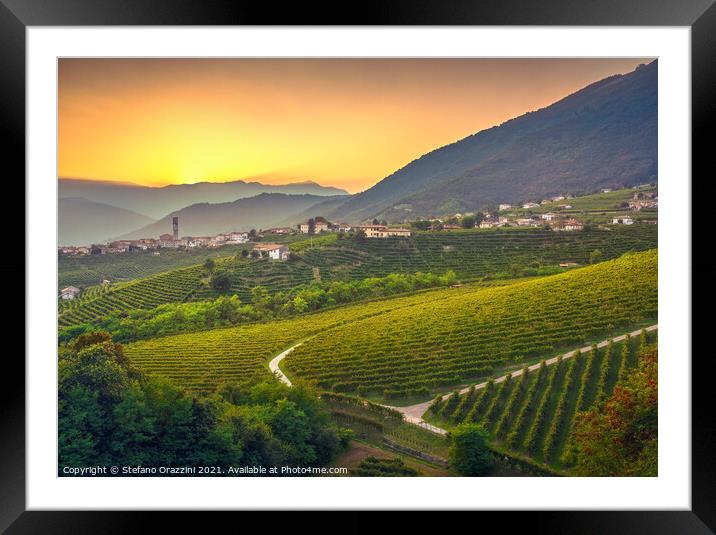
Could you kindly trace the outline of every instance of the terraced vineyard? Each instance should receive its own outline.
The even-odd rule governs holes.
[[[216,249],[196,249],[182,250],[162,249],[158,256],[150,252],[139,252],[71,257],[60,257],[58,261],[58,282],[60,288],[71,285],[83,288],[99,284],[102,279],[109,279],[114,283],[118,281],[127,281],[146,277],[174,269],[200,264],[207,258],[214,258],[231,256],[241,252],[244,248],[250,250],[251,245],[229,245]]]
[[[440,386],[460,384],[476,378],[489,376],[496,370],[515,365],[599,338],[606,338],[625,326],[637,325],[657,317],[657,250],[626,255],[618,259],[557,275],[494,288],[473,288],[441,300],[433,300],[428,296],[420,303],[407,309],[393,310],[321,333],[289,355],[282,363],[282,368],[290,374],[315,380],[321,388],[342,392],[380,395],[385,398],[427,394]]]
[[[287,290],[299,285],[308,284],[314,280],[313,267],[303,262],[284,262],[265,259],[239,259],[220,262],[230,273],[232,283],[229,293],[238,295],[243,302],[251,302],[251,289],[257,286],[265,286],[271,293]],[[193,295],[192,299],[201,299],[214,298],[221,294],[206,285]]]
[[[398,272],[430,271],[437,274],[451,269],[464,281],[526,268],[555,267],[564,262],[587,263],[590,253],[595,250],[601,250],[604,260],[618,257],[629,251],[643,251],[657,246],[658,229],[651,225],[635,225],[630,228],[623,227],[610,230],[594,229],[581,232],[557,232],[541,229],[517,229],[471,230],[447,232],[418,232],[410,238],[369,239],[362,243],[345,240],[331,246],[304,251],[300,256],[306,263],[320,268],[322,279],[345,278],[358,279]]]
[[[229,293],[236,294],[245,302],[250,301],[251,289],[259,285],[265,286],[271,294],[313,281],[317,269],[322,281],[357,279],[420,271],[441,274],[451,268],[462,281],[494,276],[499,273],[509,276],[537,274],[539,265],[555,270],[560,262],[584,262],[595,249],[601,250],[605,259],[617,257],[625,252],[644,250],[656,246],[657,234],[655,226],[637,225],[630,228],[619,228],[611,231],[595,230],[576,233],[558,233],[543,229],[475,230],[435,233],[419,233],[409,239],[374,239],[359,243],[352,240],[339,240],[333,245],[303,251],[299,261],[278,262],[266,259],[228,258],[217,259],[217,265],[226,268],[231,275],[232,283]],[[60,325],[67,326],[98,319],[107,313],[138,308],[149,308],[169,302],[218,297],[218,293],[207,284],[207,274],[198,264],[126,283],[113,285],[109,292],[76,302],[67,309],[61,308]],[[131,254],[127,257],[146,257],[141,254]],[[112,255],[122,263],[120,255]]]
[[[569,438],[577,411],[587,410],[602,403],[612,392],[617,381],[623,377],[627,370],[636,366],[639,347],[655,341],[656,333],[643,333],[641,337],[591,350],[550,366],[542,366],[537,370],[507,380],[496,385],[492,383],[478,391],[473,390],[461,396],[454,395],[432,405],[426,416],[430,421],[447,428],[464,421],[482,423],[489,431],[494,442],[503,449],[561,469],[567,469],[575,460]]]
[[[60,310],[58,322],[61,327],[96,321],[102,317],[112,313],[141,308],[152,308],[162,304],[178,301],[184,301],[199,287],[202,278],[206,273],[202,266],[194,266],[187,268],[177,269],[135,281],[115,285],[106,290],[91,290],[87,297],[83,297],[74,304]]]
[[[220,383],[269,376],[267,360],[293,344],[309,336],[374,315],[411,307],[423,303],[429,293],[429,300],[436,301],[449,298],[462,289],[433,291],[376,302],[369,302],[306,315],[293,319],[169,336],[128,344],[124,350],[134,364],[144,371],[165,376],[180,386],[196,392],[212,392]]]

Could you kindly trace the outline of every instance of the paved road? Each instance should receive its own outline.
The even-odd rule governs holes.
[[[425,402],[409,406],[400,407],[385,405],[387,407],[400,412],[404,415],[406,421],[422,427],[438,434],[447,434],[446,430],[425,422],[422,417],[432,403],[432,399]],[[292,383],[279,368],[279,363],[290,353],[305,342],[300,342],[284,351],[272,359],[269,363],[269,369],[281,381],[290,387]],[[626,338],[626,334],[611,338],[597,343],[598,348],[605,347],[610,341],[619,342]],[[574,356],[577,350],[573,350],[561,355],[562,359],[568,359]],[[521,368],[511,373],[511,378],[520,377],[523,373],[523,369]],[[548,366],[558,362],[559,356],[545,360]],[[541,365],[541,361],[528,367],[530,371],[538,370]],[[507,374],[494,379],[494,383],[500,383],[506,380]],[[487,386],[488,381],[475,385],[476,391]],[[658,329],[658,324],[646,327],[647,333]],[[585,354],[590,351],[592,346],[585,346],[579,350]],[[641,329],[628,333],[633,337],[641,335]],[[458,392],[463,395],[469,391],[471,387],[466,387]],[[443,394],[442,399],[449,397],[451,393]]]
[[[386,406],[404,414],[406,420],[426,428],[433,427],[432,431],[444,434],[444,430],[428,424],[421,419],[423,415],[432,403],[432,400],[421,403],[405,407]],[[560,355],[564,360],[575,356],[576,350]],[[524,370],[520,369],[510,373],[513,378],[521,376]],[[626,334],[611,338],[615,343],[626,339]],[[554,357],[546,360],[546,364],[549,365],[556,363],[559,357]],[[500,383],[506,380],[507,374],[495,379],[494,383]],[[541,362],[529,366],[529,370],[532,371],[539,369]],[[641,329],[628,333],[633,337],[639,336],[642,330]],[[647,333],[658,329],[658,324],[646,328]],[[609,339],[596,344],[599,348],[604,347],[608,344]],[[476,390],[484,388],[488,383],[485,382],[475,385]],[[584,353],[591,351],[591,346],[585,346],[579,350]],[[462,394],[467,393],[471,387],[466,387],[459,391]],[[446,399],[451,393],[442,396],[442,399]]]
[[[289,348],[278,355],[272,359],[269,363],[269,368],[272,373],[282,382],[291,388],[292,383],[279,368],[279,363],[290,353],[296,348],[303,344],[303,341]]]

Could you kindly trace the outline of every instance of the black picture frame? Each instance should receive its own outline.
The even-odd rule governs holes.
[[[708,175],[710,161],[709,130],[716,117],[716,0],[544,0],[538,3],[520,0],[460,1],[416,0],[335,5],[333,9],[296,3],[282,6],[226,0],[0,0],[0,108],[3,114],[0,123],[5,148],[6,194],[22,213],[24,185],[17,177],[25,174],[25,31],[28,26],[181,25],[498,25],[653,26],[689,26],[692,32],[692,175],[700,180],[691,180],[693,222],[692,245],[709,244],[706,203],[713,199],[714,181]],[[692,509],[688,511],[558,512],[508,513],[511,527],[557,533],[707,533],[716,531],[716,464],[710,460],[716,448],[716,419],[711,411],[710,351],[699,352],[699,343],[711,320],[707,307],[712,301],[716,265],[694,248],[692,255],[692,284],[700,289],[693,298],[692,421]],[[25,367],[18,351],[5,353],[0,396],[0,427],[0,529],[12,533],[82,533],[135,531],[148,513],[128,512],[25,512]],[[1,269],[6,281],[25,280],[24,255],[5,256]],[[372,525],[362,514],[352,513],[357,518],[340,524],[363,532]],[[21,286],[11,283],[7,289],[15,302],[24,302]],[[185,514],[171,516],[188,528]],[[15,313],[14,321],[18,323],[26,318]],[[21,331],[18,324],[8,338]],[[422,523],[421,515],[413,515],[414,521]],[[690,355],[668,356],[688,359]],[[479,513],[493,516],[500,513]]]

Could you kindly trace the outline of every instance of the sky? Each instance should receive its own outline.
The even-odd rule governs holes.
[[[642,58],[578,59],[64,59],[59,60],[58,105],[58,176],[131,182],[148,186],[243,179],[276,184],[309,180],[355,192],[364,190],[425,153],[529,111],[537,110],[609,75],[625,73],[650,60]]]

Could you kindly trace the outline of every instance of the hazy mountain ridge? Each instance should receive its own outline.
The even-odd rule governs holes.
[[[374,217],[400,219],[477,209],[487,203],[514,202],[530,199],[537,200],[560,193],[585,193],[603,186],[618,187],[657,180],[657,83],[658,65],[656,61],[625,75],[614,75],[589,85],[551,105],[510,120],[423,155],[364,192],[356,195],[327,215],[356,222]]]
[[[232,202],[214,204],[206,203],[197,203],[173,212],[153,223],[123,235],[123,239],[155,238],[165,233],[171,233],[171,221],[173,216],[179,216],[180,236],[204,236],[233,231],[247,231],[252,229],[267,228],[281,225],[288,219],[320,203],[327,201],[330,197],[315,195],[289,195],[278,193],[263,193],[254,197],[239,199]]]
[[[86,245],[105,241],[111,237],[152,223],[154,220],[146,216],[132,211],[101,203],[97,203],[83,198],[60,198],[58,202],[58,241],[61,246]]]
[[[258,182],[248,182],[241,180],[223,183],[203,182],[192,184],[176,184],[160,187],[149,187],[125,182],[95,181],[67,178],[59,178],[59,198],[78,197],[134,211],[157,219],[182,208],[199,203],[222,203],[255,196],[264,193],[279,193],[301,195],[306,194],[320,196],[344,195],[348,193],[338,188],[323,186],[311,181],[307,181],[282,185],[269,185]]]

